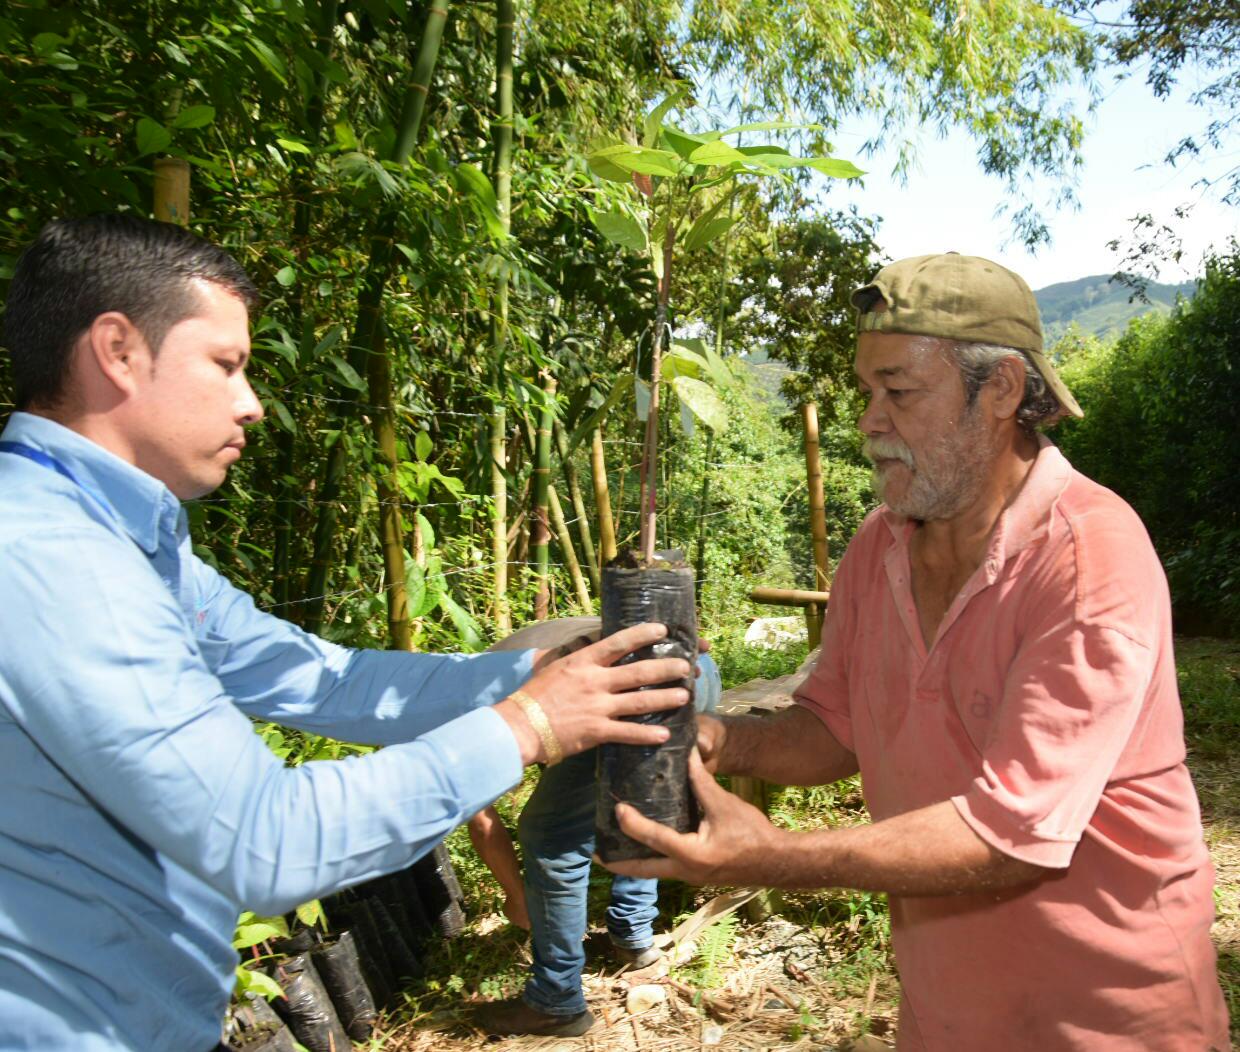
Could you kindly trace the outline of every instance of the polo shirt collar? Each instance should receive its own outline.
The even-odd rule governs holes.
[[[1071,466],[1060,450],[1044,435],[1038,434],[1038,454],[1028,475],[1012,502],[1002,511],[993,530],[982,569],[989,582],[998,576],[1007,560],[1031,545],[1044,539],[1049,532],[1052,512],[1070,477]],[[883,505],[882,515],[896,543],[906,548],[916,524]]]
[[[76,432],[44,417],[22,412],[14,412],[4,430],[4,438],[36,448],[60,461],[81,485],[103,500],[119,525],[147,555],[154,555],[158,550],[161,531],[176,535],[182,512],[181,504],[163,483]]]

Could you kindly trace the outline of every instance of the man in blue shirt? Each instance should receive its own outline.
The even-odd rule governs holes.
[[[685,703],[681,687],[621,693],[690,675],[688,663],[668,658],[612,667],[621,656],[664,635],[662,626],[639,626],[559,660],[547,652],[440,656],[347,650],[255,609],[253,601],[192,554],[181,501],[202,496],[221,484],[263,412],[245,376],[253,285],[231,257],[180,228],[120,215],[51,223],[17,263],[4,322],[18,404],[0,441],[0,1049],[51,1052],[204,1052],[215,1047],[237,960],[229,942],[240,909],[276,914],[341,887],[407,866],[458,824],[519,781],[523,764],[560,760],[604,741],[657,742],[664,731],[615,718]],[[353,741],[389,746],[371,755],[286,769],[251,731],[248,714]]]

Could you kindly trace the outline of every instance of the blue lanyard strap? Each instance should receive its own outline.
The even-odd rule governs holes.
[[[101,509],[110,518],[116,518],[115,512],[102,498],[77,478],[60,460],[45,452],[20,442],[8,441],[0,441],[0,452],[18,455],[53,471],[67,479],[75,485]]]

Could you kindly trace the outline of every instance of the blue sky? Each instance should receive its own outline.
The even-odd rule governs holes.
[[[955,132],[940,141],[931,131],[920,138],[920,163],[903,186],[892,175],[893,153],[861,157],[868,127],[855,121],[832,136],[835,155],[855,160],[868,173],[862,184],[832,183],[825,199],[833,208],[855,203],[860,212],[882,217],[877,240],[891,258],[948,250],[990,257],[1023,275],[1033,288],[1090,275],[1114,272],[1120,258],[1106,248],[1107,242],[1130,232],[1129,217],[1143,211],[1168,221],[1176,204],[1196,202],[1188,222],[1176,224],[1184,235],[1185,259],[1180,269],[1165,268],[1158,280],[1179,282],[1199,275],[1202,255],[1212,243],[1222,249],[1227,237],[1240,235],[1240,207],[1221,205],[1217,194],[1194,186],[1203,175],[1216,175],[1237,163],[1237,156],[1190,161],[1175,169],[1161,163],[1165,153],[1187,133],[1205,126],[1207,112],[1187,102],[1196,75],[1190,70],[1170,100],[1156,99],[1139,72],[1125,81],[1104,73],[1104,99],[1088,119],[1077,193],[1081,207],[1049,214],[1052,242],[1032,255],[1013,238],[1010,222],[995,215],[1007,192],[1001,182],[980,172],[974,146],[965,133]]]

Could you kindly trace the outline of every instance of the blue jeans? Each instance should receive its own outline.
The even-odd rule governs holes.
[[[586,960],[583,942],[587,927],[588,884],[595,841],[596,750],[589,750],[546,769],[518,821],[518,838],[522,848],[526,896],[531,925],[532,968],[522,996],[528,1005],[548,1015],[575,1015],[587,1009],[580,981]],[[638,950],[653,943],[653,925],[658,913],[656,880],[614,875],[605,923],[614,945]],[[699,658],[701,673],[697,681],[695,704],[699,711],[713,711],[721,691],[718,668],[707,654]]]

